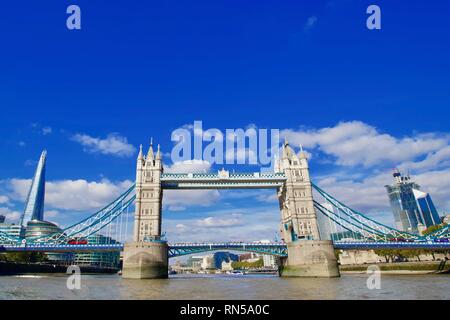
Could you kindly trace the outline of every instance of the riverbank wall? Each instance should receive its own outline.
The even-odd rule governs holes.
[[[367,273],[369,266],[377,266],[380,270],[382,274],[450,274],[450,261],[443,261],[409,262],[383,263],[366,264],[346,265],[340,265],[340,271],[343,273]]]
[[[38,273],[66,273],[68,267],[67,265],[47,264],[20,263],[7,262],[0,262],[0,276],[5,275],[37,274]],[[81,265],[80,267],[81,273],[88,274],[113,274],[118,272],[120,268],[114,268],[106,267]]]

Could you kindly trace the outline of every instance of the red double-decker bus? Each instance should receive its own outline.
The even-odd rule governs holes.
[[[80,239],[74,238],[76,239],[70,239],[67,243],[70,245],[84,245],[88,244],[88,241],[85,239]]]

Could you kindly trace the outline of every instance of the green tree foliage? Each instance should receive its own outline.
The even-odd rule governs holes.
[[[233,269],[237,270],[250,269],[255,269],[264,267],[263,259],[259,259],[259,260],[254,262],[242,261],[236,261],[232,263],[232,265]]]
[[[447,253],[447,251],[430,250],[420,249],[404,249],[400,250],[388,249],[381,249],[379,250],[374,250],[375,254],[379,255],[384,257],[387,263],[392,262],[396,260],[401,260],[416,257],[420,262],[420,256],[428,254],[432,256],[434,262],[436,260],[435,255],[437,253]]]
[[[444,223],[443,224],[431,226],[427,228],[427,229],[423,231],[423,235],[427,235],[432,233],[438,230],[447,225],[448,224]]]
[[[394,258],[395,258],[394,251],[395,250],[384,249],[380,249],[378,250],[374,250],[375,254],[379,255],[384,257],[386,261],[386,263],[393,262]]]
[[[37,252],[12,252],[8,253],[3,254],[3,261],[13,262],[26,263],[36,263],[43,262],[47,260],[47,256],[43,253]]]

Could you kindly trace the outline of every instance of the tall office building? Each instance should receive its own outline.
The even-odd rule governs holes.
[[[429,194],[415,189],[414,188],[413,192],[416,199],[419,210],[421,216],[425,226],[429,227],[433,225],[437,225],[441,223],[441,219],[435,207]]]
[[[412,181],[410,176],[404,176],[396,169],[393,174],[395,181],[393,185],[388,185],[386,187],[394,217],[396,226],[400,230],[410,232],[417,233],[419,224],[429,227],[440,223],[440,218],[429,194],[421,191],[419,185]]]
[[[4,223],[6,218],[5,217],[4,215],[0,215],[0,223]]]
[[[46,160],[47,152],[43,151],[40,158],[27,198],[25,209],[21,217],[21,221],[20,222],[21,226],[26,227],[28,222],[32,220],[43,221],[44,217],[44,209],[45,187]]]

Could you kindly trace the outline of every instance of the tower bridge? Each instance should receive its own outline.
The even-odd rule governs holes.
[[[159,144],[155,155],[152,143],[145,157],[141,145],[137,161],[134,237],[132,242],[125,244],[123,274],[124,278],[154,278],[167,277],[169,250],[167,243],[161,241],[162,210],[163,192],[167,189],[230,189],[271,188],[277,193],[281,215],[280,227],[284,242],[286,246],[287,258],[283,259],[282,274],[290,276],[312,276],[335,277],[339,275],[333,244],[331,240],[321,240],[318,227],[315,208],[313,200],[313,193],[306,154],[302,151],[297,155],[286,141],[282,150],[282,158],[277,162],[275,173],[230,173],[222,169],[217,174],[209,173],[202,174],[194,173],[164,173],[161,152]]]
[[[334,249],[353,250],[380,249],[450,249],[448,225],[427,236],[407,233],[382,224],[347,206],[313,183],[310,178],[307,157],[303,151],[297,155],[286,141],[282,149],[282,156],[277,162],[273,173],[231,173],[223,169],[215,173],[164,173],[160,146],[155,154],[151,144],[145,157],[141,145],[137,161],[136,182],[127,191],[102,209],[83,220],[57,232],[39,236],[27,237],[0,232],[0,251],[84,252],[105,251],[124,251],[123,276],[127,278],[156,278],[167,277],[168,258],[208,251],[222,250],[247,251],[280,256],[282,262],[280,275],[291,276],[320,277],[335,277],[339,275]],[[237,189],[256,189],[273,189],[277,195],[280,211],[280,229],[283,241],[278,243],[232,242],[210,243],[168,243],[162,239],[162,204],[164,190]],[[99,245],[83,244],[69,244],[70,239],[83,239],[111,227],[112,221],[121,226],[129,220],[123,218],[134,204],[134,223],[133,242]],[[28,197],[26,212],[42,212],[45,171],[45,153],[37,172]],[[327,238],[325,232],[319,226],[318,219],[329,224],[329,231],[337,237]],[[313,197],[313,191],[325,200],[326,204],[320,202]]]
[[[262,243],[249,242],[245,243],[241,242],[210,242],[198,243],[185,242],[181,243],[168,243],[168,257],[171,258],[212,251],[227,250],[233,251],[250,252],[267,255],[272,255],[282,257],[288,257],[286,244],[284,242]],[[24,245],[10,244],[0,245],[0,252],[50,252],[63,253],[68,252],[72,253],[95,252],[122,252],[124,249],[124,243],[115,243],[113,244],[88,244],[80,245],[58,244],[30,244]],[[441,243],[432,241],[414,242],[384,242],[362,241],[334,241],[333,243],[335,250],[366,250],[389,249],[413,249],[436,250],[450,250],[450,243]]]

